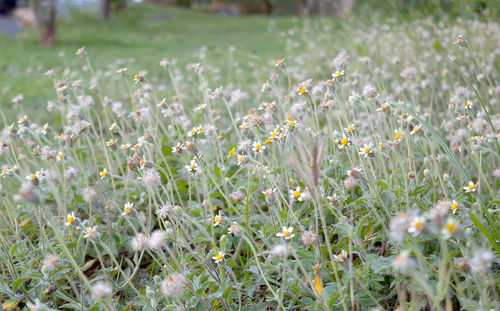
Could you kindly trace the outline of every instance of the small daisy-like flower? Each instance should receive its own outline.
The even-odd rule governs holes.
[[[118,139],[110,139],[110,140],[106,142],[106,146],[110,148],[113,152],[114,151],[117,149],[117,143]]]
[[[102,179],[106,179],[104,178],[108,177],[109,174],[106,168],[104,168],[100,173],[100,178]]]
[[[425,228],[425,218],[420,216],[415,216],[411,222],[410,226],[408,229],[408,233],[409,233],[416,235],[422,233]]]
[[[466,100],[464,105],[465,109],[469,110],[473,108],[474,104],[470,100]]]
[[[365,157],[373,157],[375,155],[373,147],[373,144],[369,143],[371,144],[366,145],[365,143],[363,147],[359,149],[359,154],[364,156]]]
[[[233,222],[228,229],[228,233],[233,235],[237,235],[240,231],[241,230],[240,228],[236,222]]]
[[[84,230],[86,230],[86,234],[82,237],[86,238],[93,239],[97,237],[98,235],[97,230],[97,226],[93,226],[95,227],[89,227]]]
[[[404,135],[404,132],[401,130],[395,130],[395,134],[393,138],[393,141],[400,141]]]
[[[260,153],[264,153],[263,152],[266,148],[266,146],[261,144],[260,141],[255,141],[253,144],[253,151]]]
[[[282,227],[282,232],[277,233],[276,236],[279,237],[284,238],[282,239],[288,240],[294,237],[296,235],[292,233],[293,231],[293,227]]]
[[[56,160],[59,161],[61,161],[64,157],[62,152],[59,152],[57,156],[56,155]]]
[[[223,217],[220,213],[219,211],[219,215],[218,213],[214,218],[214,223],[213,225],[214,227],[219,225],[223,222],[224,218]]]
[[[342,80],[342,79],[344,75],[344,70],[340,71],[337,71],[334,73],[332,75],[333,78],[339,81]]]
[[[389,113],[390,111],[390,104],[387,102],[383,102],[385,103],[382,103],[381,107],[376,109],[377,112],[382,112]]]
[[[207,104],[202,104],[198,105],[195,109],[196,112],[200,112],[204,111],[207,106]]]
[[[134,203],[128,202],[124,205],[123,212],[122,211],[121,216],[125,216],[130,214],[134,212],[135,211],[134,207]]]
[[[82,57],[86,55],[86,52],[85,47],[83,47],[79,48],[76,52],[75,55]]]
[[[212,259],[216,262],[214,263],[219,263],[223,261],[224,259],[225,253],[220,251],[216,254],[217,255],[212,257]]]
[[[67,214],[65,225],[66,226],[68,227],[69,226],[73,224],[76,220],[75,214],[73,211],[71,214]]]
[[[453,214],[455,214],[459,207],[458,203],[454,200],[452,202],[451,209]]]
[[[145,77],[138,74],[136,74],[133,79],[134,83],[143,82],[145,81]]]
[[[444,226],[441,231],[444,237],[445,238],[449,238],[457,234],[460,230],[460,224],[456,220],[452,218],[448,218]]]
[[[350,138],[345,137],[341,137],[343,138],[337,140],[336,143],[336,144],[339,149],[343,149],[349,147],[351,144],[352,143]]]
[[[475,183],[471,181],[470,181],[468,185],[465,187],[463,187],[463,190],[467,193],[475,193],[477,190],[477,183]]]
[[[345,132],[349,134],[351,134],[355,133],[356,129],[356,125],[355,124],[351,124],[349,125],[345,128],[344,129]]]
[[[308,90],[305,87],[301,86],[303,87],[299,87],[298,92],[297,90],[298,95],[306,95],[308,94]]]
[[[294,191],[293,189],[289,190],[289,195],[291,200],[298,201],[303,201],[304,195],[301,191],[301,189],[300,187],[296,187],[296,188]]]
[[[199,169],[199,167],[197,161],[194,159],[190,161],[190,164],[185,166],[185,167],[188,171],[188,172],[192,173],[196,173]]]
[[[178,142],[175,146],[172,147],[172,153],[178,153],[182,152],[184,145]]]
[[[246,156],[241,154],[238,154],[237,157],[237,165],[240,166],[246,161]]]
[[[269,90],[270,88],[270,84],[267,80],[266,82],[262,84],[261,88],[261,92],[264,92]]]
[[[411,130],[410,135],[418,135],[422,134],[422,131],[420,126],[419,125],[415,125],[412,129],[412,132]]]

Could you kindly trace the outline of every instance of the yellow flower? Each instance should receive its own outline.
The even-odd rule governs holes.
[[[233,147],[229,152],[227,158],[229,158],[234,154],[236,147]]]
[[[319,274],[321,267],[320,265],[316,265],[313,267],[314,271],[314,277],[313,281],[314,287],[319,296],[321,296],[323,291],[323,287]]]

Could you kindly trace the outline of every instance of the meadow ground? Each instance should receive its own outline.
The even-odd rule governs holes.
[[[290,17],[225,17],[145,6],[118,15],[106,24],[87,16],[61,24],[56,48],[40,50],[32,32],[13,39],[0,38],[0,50],[3,124],[0,136],[0,298],[3,309],[60,310],[498,310],[500,194],[500,24],[486,13],[465,19],[444,15],[397,18],[374,14],[347,16],[340,19],[298,19]]]

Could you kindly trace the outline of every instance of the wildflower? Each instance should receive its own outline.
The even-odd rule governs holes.
[[[354,124],[349,124],[345,129],[344,127],[344,131],[349,134],[351,134],[355,133],[356,129],[356,125]]]
[[[355,178],[351,177],[349,177],[345,179],[343,183],[344,185],[344,187],[347,191],[351,191],[357,188],[358,186],[358,182]]]
[[[237,235],[240,231],[241,230],[240,228],[236,222],[233,222],[228,229],[228,233],[233,235]]]
[[[134,83],[143,82],[145,81],[145,77],[141,75],[137,74],[135,74],[133,79]]]
[[[465,104],[465,109],[469,110],[473,108],[474,105],[473,102],[472,102],[468,100],[466,100],[464,106]]]
[[[441,232],[442,232],[444,238],[446,239],[451,237],[455,235],[460,231],[460,227],[458,222],[452,218],[448,218],[448,219],[446,222],[444,227],[443,227]]]
[[[367,145],[365,143],[363,147],[359,149],[359,154],[362,155],[366,158],[367,157],[373,157],[375,154],[374,155],[373,144],[371,143]]]
[[[148,242],[148,248],[151,250],[158,250],[165,246],[166,244],[166,236],[167,236],[165,231],[157,230],[156,230],[152,232]]]
[[[278,59],[277,61],[276,59],[275,67],[280,68],[284,67],[285,65],[285,60],[283,59]]]
[[[104,168],[100,173],[100,177],[101,179],[105,179],[108,175],[108,172],[106,168]]]
[[[216,254],[217,255],[212,257],[212,259],[216,262],[214,263],[219,263],[223,261],[224,259],[225,253],[220,251]]]
[[[116,72],[116,73],[121,75],[125,75],[128,69],[125,67],[121,67],[123,68],[119,68]]]
[[[321,265],[315,265],[313,268],[314,272],[314,276],[313,283],[315,289],[318,295],[321,296],[323,291],[323,286],[321,280],[319,276],[320,268],[321,270]]]
[[[160,289],[161,293],[165,296],[175,297],[179,297],[183,292],[185,288],[186,283],[186,279],[183,274],[179,273],[172,273],[166,278],[162,281]]]
[[[134,212],[135,211],[134,207],[134,203],[128,202],[124,205],[123,212],[122,211],[121,216],[126,216]]]
[[[263,153],[263,152],[266,148],[266,146],[261,144],[260,141],[255,141],[253,144],[253,150],[254,152]]]
[[[73,211],[71,214],[67,214],[65,226],[67,226],[67,227],[73,224],[76,220],[75,214]]]
[[[229,196],[232,201],[241,202],[245,197],[244,193],[238,190],[239,191],[231,192]]]
[[[85,47],[83,47],[79,48],[76,52],[75,55],[82,57],[86,55],[87,53],[85,49]]]
[[[293,227],[282,227],[282,232],[277,233],[276,236],[279,237],[284,238],[282,239],[288,240],[294,237],[296,235],[292,233],[293,231]]]
[[[307,247],[316,243],[318,236],[314,231],[310,231],[310,230],[302,233],[301,237],[301,241],[303,245]]]
[[[59,152],[56,157],[56,161],[61,161],[64,157],[62,152]]]
[[[149,244],[149,240],[145,235],[141,233],[137,233],[134,237],[131,242],[132,249],[136,252],[141,252],[147,249]]]
[[[172,146],[172,153],[178,153],[182,152],[184,145],[178,142],[173,148]]]
[[[164,205],[155,211],[155,212],[160,218],[164,218],[168,216],[168,214],[178,209],[178,206],[173,206],[173,205],[169,203],[165,203]]]
[[[110,140],[106,142],[106,146],[110,148],[113,152],[114,151],[117,149],[117,143],[118,139],[110,139]]]
[[[486,270],[490,268],[491,264],[495,259],[495,255],[490,251],[486,250],[482,250],[474,252],[475,255],[469,260],[468,264],[472,272],[476,274],[481,274],[485,272],[486,272]]]
[[[411,267],[413,266],[413,262],[410,258],[410,252],[407,250],[403,250],[396,256],[393,262],[394,267],[398,270],[403,273],[405,273],[409,272]]]
[[[346,137],[342,137],[341,139],[336,141],[336,144],[339,149],[343,149],[349,147],[351,144],[351,139]]]
[[[236,147],[233,147],[233,149],[232,147],[228,153],[227,158],[233,157],[231,156],[234,154]]]
[[[277,190],[278,189],[269,188],[263,191],[262,192],[262,193],[264,196],[267,202],[268,201],[269,201],[273,199],[274,195],[274,194]]]
[[[295,190],[289,190],[289,195],[291,200],[294,201],[303,201],[304,197],[304,195],[301,191],[301,188],[297,186]]]
[[[347,252],[344,250],[343,250],[337,255],[333,255],[333,259],[338,263],[341,265],[343,265],[347,263]]]
[[[406,213],[401,212],[391,219],[389,226],[389,227],[391,231],[391,236],[395,241],[399,242],[403,241],[406,236],[410,223],[411,219]]]
[[[477,190],[477,183],[475,183],[471,181],[470,181],[468,185],[465,187],[463,187],[463,190],[467,193],[475,193]]]
[[[83,237],[92,239],[96,238],[98,234],[97,231],[97,226],[93,226],[95,227],[89,227],[85,229],[86,233]]]
[[[445,201],[439,200],[434,207],[430,210],[428,215],[430,220],[435,224],[439,225],[452,207],[452,203],[449,201]]]
[[[332,74],[332,78],[337,79],[335,80],[341,81],[344,75],[344,70],[340,70],[342,71],[336,71],[336,72]]]
[[[190,162],[190,164],[185,166],[185,167],[190,173],[194,173],[198,172],[199,169],[197,161],[194,159],[193,158]]]
[[[286,257],[287,252],[287,248],[288,248],[286,244],[280,244],[275,246],[274,246],[270,253],[271,253],[272,256],[277,257],[282,260],[283,259]]]
[[[416,235],[422,233],[425,228],[425,218],[420,216],[415,216],[411,222],[410,226],[408,229],[408,233],[409,233]]]
[[[453,214],[455,214],[459,207],[458,203],[454,200],[452,202],[451,209]]]
[[[139,178],[146,187],[154,187],[160,184],[161,182],[161,177],[157,170],[153,168],[150,168],[143,172],[143,176]]]
[[[52,271],[58,268],[60,264],[60,259],[59,255],[50,253],[45,256],[45,257],[42,264],[43,264],[42,268],[47,271]]]
[[[454,45],[458,45],[457,44],[463,47],[468,47],[468,42],[464,37],[463,35],[458,35],[453,43]]]
[[[333,206],[337,206],[339,203],[339,198],[337,194],[332,195],[334,196],[327,196],[327,198]]]
[[[299,87],[298,91],[298,95],[306,95],[308,94],[308,90],[304,87],[303,86]]]
[[[220,225],[220,223],[224,220],[222,215],[221,215],[219,211],[219,214],[214,217],[214,225],[213,225],[214,227]]]
[[[108,283],[102,281],[98,281],[92,286],[92,290],[94,298],[98,299],[102,299],[112,294],[112,286]]]

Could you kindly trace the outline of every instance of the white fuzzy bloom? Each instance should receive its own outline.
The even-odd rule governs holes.
[[[132,249],[136,252],[141,252],[147,249],[149,245],[149,240],[144,234],[140,233],[139,233],[135,235],[131,242]]]
[[[108,283],[100,281],[99,281],[92,286],[92,290],[94,298],[98,299],[102,299],[112,294],[112,286]]]
[[[153,168],[152,168],[143,172],[142,178],[141,176],[140,179],[145,186],[148,187],[154,187],[160,184],[161,182],[161,177],[157,170]]]
[[[287,245],[285,244],[280,244],[275,246],[274,246],[270,253],[272,256],[277,257],[280,259],[282,259],[286,257],[287,251]]]
[[[160,290],[163,295],[168,296],[176,297],[180,296],[183,292],[185,288],[186,283],[186,279],[183,274],[177,273],[173,273],[170,275],[162,281]]]
[[[149,244],[148,246],[150,250],[156,250],[160,249],[165,246],[166,242],[166,231],[156,230],[154,231],[153,231],[149,240]]]

